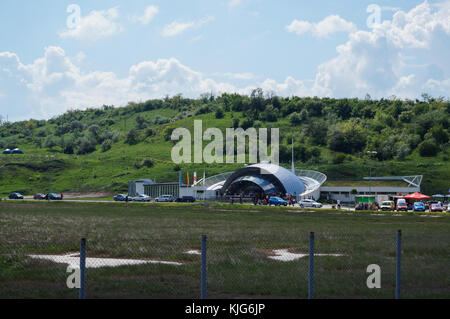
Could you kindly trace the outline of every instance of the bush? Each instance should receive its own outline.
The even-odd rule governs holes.
[[[162,116],[158,115],[157,114],[153,122],[156,125],[165,124],[169,122],[169,119],[166,118]]]
[[[220,107],[216,110],[215,115],[216,119],[222,119],[224,116],[224,112],[222,108]]]
[[[138,143],[138,133],[136,129],[134,128],[132,128],[127,134],[125,142],[130,145],[134,145]]]
[[[146,159],[145,159],[140,162],[136,162],[134,163],[134,167],[137,169],[139,169],[143,167],[147,167],[150,168],[154,166],[154,161],[152,159],[148,158]]]
[[[333,159],[333,163],[336,164],[341,164],[345,161],[346,157],[346,155],[345,154],[339,153],[338,155],[337,153]]]
[[[112,141],[109,139],[105,139],[107,140],[104,140],[101,146],[102,153],[103,152],[105,152],[111,149],[112,147]]]
[[[439,151],[439,148],[434,142],[427,140],[418,145],[418,149],[420,156],[425,157],[432,157],[436,156]]]
[[[51,149],[52,148],[56,146],[57,146],[57,142],[54,136],[51,135],[47,137],[44,143],[44,147],[47,148]]]
[[[154,132],[152,128],[147,128],[144,133],[145,135],[145,137],[150,137],[154,135]]]
[[[96,149],[96,142],[92,140],[89,136],[84,136],[78,140],[78,147],[76,153],[80,155],[88,154],[94,152]]]

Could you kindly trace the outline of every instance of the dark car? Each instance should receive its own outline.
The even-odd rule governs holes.
[[[51,194],[47,194],[45,197],[45,200],[62,200],[62,199],[61,195],[53,193],[49,193]]]
[[[114,196],[114,201],[126,201],[127,195],[123,194],[119,194]]]
[[[2,151],[2,154],[11,154],[12,151],[10,149],[6,149]]]
[[[15,148],[17,149],[12,150],[10,154],[24,154],[24,153],[21,149]]]
[[[19,194],[21,193],[14,192],[9,194],[9,199],[24,199],[23,195]]]
[[[45,196],[47,195],[43,194],[37,193],[39,194],[35,194],[33,198],[35,199],[33,200],[43,200],[47,197]]]
[[[192,196],[184,196],[180,198],[177,198],[176,202],[188,202],[192,203],[195,202],[195,198]]]

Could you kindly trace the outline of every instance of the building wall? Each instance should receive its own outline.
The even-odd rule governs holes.
[[[400,193],[405,195],[416,192],[420,192],[420,187],[373,187],[344,186],[340,187],[321,187],[320,191],[321,193],[321,198],[324,199],[340,200],[342,202],[355,202],[355,195],[364,195],[373,194],[380,198],[384,198],[381,196],[397,195]],[[353,189],[357,189],[357,194],[350,194]]]
[[[180,193],[180,188],[179,184],[149,184],[144,186],[144,190],[145,194],[149,196],[153,199],[162,195],[172,195],[176,198],[178,198]]]

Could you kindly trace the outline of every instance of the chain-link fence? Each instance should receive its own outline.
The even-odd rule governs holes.
[[[322,232],[313,234],[300,234],[294,238],[290,235],[282,236],[219,236],[187,238],[126,239],[122,240],[85,239],[71,242],[39,241],[21,243],[2,241],[0,249],[0,298],[182,298],[186,299],[215,298],[394,298],[398,295],[403,298],[450,298],[450,271],[448,267],[450,259],[450,235],[446,232],[429,234],[415,233],[398,234],[394,233],[337,234],[332,232]]]

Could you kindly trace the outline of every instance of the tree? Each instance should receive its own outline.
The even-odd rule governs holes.
[[[56,146],[57,146],[57,142],[54,136],[51,135],[47,137],[44,143],[44,147],[50,149],[51,149]]]
[[[137,128],[139,129],[143,129],[147,127],[148,125],[148,120],[144,117],[140,115],[139,114],[136,118]]]
[[[138,133],[136,129],[134,128],[133,128],[127,133],[125,142],[130,145],[133,145],[137,144],[138,140]]]
[[[442,125],[438,125],[440,126],[435,126],[431,128],[430,132],[432,136],[436,141],[439,144],[444,144],[448,142],[449,141],[449,137],[447,132],[443,129]]]

